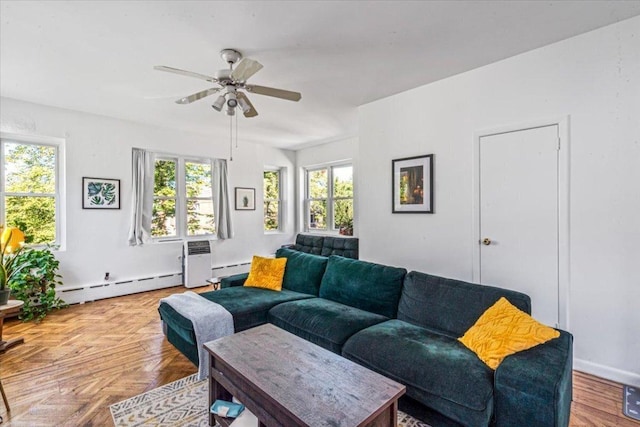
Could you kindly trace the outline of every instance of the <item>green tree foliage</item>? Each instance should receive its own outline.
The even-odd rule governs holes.
[[[264,211],[264,231],[273,231],[279,229],[279,199],[280,195],[279,185],[280,171],[265,171],[263,176]]]
[[[202,163],[184,162],[185,175],[187,227],[188,235],[215,234],[215,227],[212,202],[211,201],[211,165]],[[152,216],[152,235],[157,237],[172,236],[176,235],[177,183],[176,179],[177,169],[177,161],[161,159],[156,161],[154,173],[154,200]]]
[[[328,169],[321,169],[308,172],[308,194],[310,199],[321,199],[319,200],[311,200],[309,206],[309,227],[316,229],[327,229],[327,201],[329,189],[328,188]]]
[[[186,183],[187,207],[187,230],[189,235],[211,234],[215,233],[215,227],[213,211],[213,206],[211,202],[212,188],[211,164],[185,162]],[[206,200],[199,200],[193,198],[206,198]]]
[[[158,237],[175,235],[176,195],[176,162],[171,160],[157,160],[155,163],[154,176],[154,199],[152,215],[152,235]]]
[[[5,143],[5,191],[9,193],[18,193],[20,194],[5,197],[6,225],[16,227],[25,233],[25,243],[30,244],[53,243],[56,237],[55,220],[55,194],[56,148],[48,146],[12,143]],[[38,195],[32,197],[29,193]]]

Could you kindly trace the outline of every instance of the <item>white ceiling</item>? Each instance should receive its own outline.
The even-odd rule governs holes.
[[[423,85],[640,14],[640,1],[341,1],[254,2],[242,1],[0,1],[0,96],[211,135],[224,141],[228,139],[229,117],[210,108],[215,96],[187,105],[174,104],[173,100],[212,86],[204,81],[152,70],[154,65],[166,65],[211,75],[225,66],[218,53],[222,48],[236,48],[265,67],[250,79],[250,83],[302,92],[304,98],[297,103],[251,94],[250,98],[260,115],[255,118],[238,117],[239,138],[286,149],[357,134],[357,106]]]

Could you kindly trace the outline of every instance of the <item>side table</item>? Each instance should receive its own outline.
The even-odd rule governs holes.
[[[18,312],[24,304],[24,302],[20,300],[9,300],[6,305],[0,305],[0,353],[2,353],[9,348],[16,345],[20,344],[24,342],[24,338],[14,338],[7,341],[3,340],[2,335],[2,331],[3,327],[4,317],[9,314],[13,314]]]

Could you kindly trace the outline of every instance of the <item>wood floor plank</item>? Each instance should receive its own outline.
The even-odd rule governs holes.
[[[157,309],[159,299],[177,292],[183,292],[185,288],[177,287],[76,305],[54,312],[41,323],[23,323],[15,319],[5,319],[4,338],[23,336],[26,342],[0,355],[0,375],[12,408],[10,415],[0,402],[0,413],[5,419],[3,426],[21,427],[78,426],[112,426],[109,405],[174,381],[196,372],[196,368],[163,337]],[[574,399],[571,416],[571,426],[619,427],[639,427],[640,423],[622,415],[622,384],[574,371]],[[200,292],[211,290],[211,286],[195,290]]]

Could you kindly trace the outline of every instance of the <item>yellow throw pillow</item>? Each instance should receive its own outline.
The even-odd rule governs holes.
[[[243,286],[251,287],[255,287],[268,289],[276,291],[280,291],[282,287],[282,284],[287,258],[265,258],[258,256],[253,256],[250,272]]]
[[[538,322],[529,315],[515,307],[506,298],[501,297],[495,304],[484,312],[476,322],[459,340],[472,351],[486,364],[491,368],[495,370],[505,357],[520,351],[528,349],[557,337],[561,334],[556,330]]]

